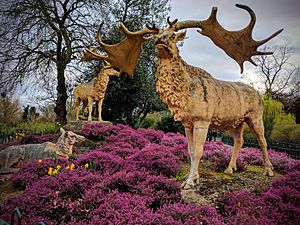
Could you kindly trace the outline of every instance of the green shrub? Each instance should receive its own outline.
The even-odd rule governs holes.
[[[178,122],[174,121],[174,120],[170,113],[166,113],[162,118],[160,122],[159,120],[156,125],[156,129],[163,130],[161,131],[168,132],[172,132],[176,133],[177,132],[184,133],[184,128],[180,122]]]
[[[13,126],[8,126],[4,124],[0,124],[0,127],[1,131],[6,132],[26,133],[27,134],[54,134],[59,132],[60,125],[58,123],[52,122],[24,122],[16,124]]]
[[[140,126],[140,128],[155,128],[156,124],[156,120],[153,118],[146,117],[143,121]]]
[[[290,124],[286,125],[279,124],[274,126],[269,139],[272,140],[287,142],[288,141],[293,142],[300,143],[300,124],[293,124],[295,125]]]
[[[300,124],[296,124],[292,126],[294,127],[290,130],[289,135],[289,139],[297,143],[300,143]]]

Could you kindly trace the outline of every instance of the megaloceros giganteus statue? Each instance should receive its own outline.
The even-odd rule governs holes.
[[[238,31],[227,31],[219,24],[216,17],[217,7],[213,7],[210,17],[206,20],[200,21],[189,20],[180,22],[167,20],[169,25],[166,29],[146,26],[143,30],[135,32],[143,35],[152,34],[157,52],[158,52],[156,79],[156,89],[161,99],[168,107],[176,121],[180,121],[185,128],[191,162],[190,173],[187,180],[182,187],[187,188],[192,188],[199,179],[199,174],[198,172],[200,160],[203,154],[203,147],[209,127],[218,129],[222,131],[228,130],[234,139],[234,144],[232,156],[228,166],[225,172],[230,173],[237,169],[236,162],[239,151],[243,144],[243,131],[244,121],[248,124],[251,130],[256,137],[262,150],[264,165],[264,175],[273,176],[272,165],[268,157],[266,140],[264,136],[264,127],[262,118],[263,114],[263,107],[260,94],[253,88],[247,85],[237,82],[227,82],[214,79],[209,73],[200,68],[189,65],[180,57],[176,43],[185,38],[186,32],[177,32],[188,28],[200,28],[199,33],[208,37],[219,47],[223,50],[240,65],[241,73],[243,72],[243,62],[248,61],[255,65],[251,57],[255,55],[265,55],[272,54],[272,52],[261,52],[256,49],[280,33],[282,29],[276,32],[269,37],[260,41],[256,41],[252,39],[252,31],[256,21],[255,13],[248,6],[237,4],[237,7],[247,10],[251,17],[251,21],[247,27]],[[117,67],[124,72],[129,65],[122,66],[113,62],[126,60],[126,56],[122,55],[116,55],[115,52],[123,52],[123,49],[121,45],[124,41],[115,45],[105,45],[99,41],[99,45],[107,52],[109,58],[118,58],[110,61],[112,65]],[[120,27],[129,39],[132,32],[129,32],[121,22]],[[130,43],[132,49],[140,49],[141,43]],[[130,47],[126,45],[125,52]],[[95,53],[95,57],[99,54]]]
[[[80,102],[84,103],[83,104],[82,109],[82,115],[84,112],[87,105],[88,107],[88,121],[92,121],[92,112],[93,102],[98,102],[98,121],[102,121],[102,107],[106,91],[109,81],[110,77],[119,76],[120,72],[112,68],[111,64],[103,60],[103,66],[99,72],[96,77],[95,77],[89,82],[80,84],[74,88],[75,107],[76,111],[76,121],[79,121]],[[91,60],[95,57],[88,52],[85,52],[80,61],[82,62]]]

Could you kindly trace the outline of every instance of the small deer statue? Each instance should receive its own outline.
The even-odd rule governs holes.
[[[261,52],[256,49],[280,33],[282,29],[276,32],[264,40],[260,41],[256,41],[252,39],[252,31],[256,20],[254,12],[248,6],[237,4],[237,7],[247,10],[251,17],[251,21],[247,27],[239,31],[227,31],[219,24],[216,18],[217,8],[213,7],[210,17],[206,20],[202,21],[184,21],[180,22],[167,20],[169,26],[163,30],[154,26],[145,28],[136,32],[130,32],[122,23],[119,28],[124,32],[127,37],[121,43],[128,41],[133,35],[137,36],[146,40],[152,37],[158,53],[156,79],[156,89],[162,101],[166,104],[173,115],[175,120],[181,122],[185,128],[191,163],[190,173],[187,180],[183,186],[186,189],[193,187],[199,180],[199,172],[198,172],[200,160],[203,154],[203,148],[209,127],[218,129],[222,131],[228,130],[234,139],[234,144],[232,156],[228,166],[225,172],[230,173],[237,169],[236,162],[239,151],[243,144],[243,131],[244,123],[247,123],[253,133],[256,137],[262,150],[262,154],[264,163],[264,175],[273,176],[272,165],[268,157],[266,140],[264,136],[264,127],[262,118],[263,114],[263,107],[260,94],[253,88],[245,84],[237,82],[228,82],[215,79],[205,70],[187,64],[180,56],[176,43],[185,38],[186,32],[176,32],[183,29],[192,28],[200,28],[199,33],[209,37],[217,46],[221,48],[240,65],[241,73],[243,72],[243,62],[248,61],[255,65],[255,62],[250,58],[255,55],[265,55],[272,54],[272,52]],[[98,42],[103,49],[107,52],[108,56],[100,55],[93,51],[94,58],[104,58],[123,71],[129,71],[118,62],[126,59],[121,55],[118,56],[115,52],[121,52],[123,47],[119,44],[111,45],[104,44],[100,39],[98,34]],[[137,49],[141,47],[141,44],[132,44],[132,49]],[[127,51],[128,45],[127,45],[124,51]]]
[[[76,121],[80,120],[79,119],[79,111],[80,102],[83,101],[82,111],[82,115],[87,105],[88,105],[88,121],[92,121],[92,107],[94,101],[98,102],[98,121],[102,121],[102,106],[105,95],[106,90],[108,85],[110,76],[119,76],[121,73],[112,68],[110,64],[104,60],[103,63],[103,67],[95,78],[89,82],[78,85],[74,90],[75,101],[76,113]],[[85,52],[80,61],[89,61],[91,57],[90,52]]]
[[[11,146],[5,149],[0,151],[0,172],[9,170],[20,167],[22,164],[26,163],[31,160],[36,160],[43,159],[49,157],[54,153],[58,156],[67,158],[72,155],[73,147],[76,142],[86,141],[85,137],[78,135],[71,131],[66,131],[62,128],[60,128],[61,134],[58,139],[57,143],[46,142],[39,144],[31,144],[19,145]]]

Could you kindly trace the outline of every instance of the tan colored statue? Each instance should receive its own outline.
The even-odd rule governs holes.
[[[92,107],[94,101],[98,102],[98,121],[102,121],[102,106],[110,76],[118,76],[121,74],[112,68],[111,68],[110,64],[104,61],[104,66],[93,80],[89,82],[78,85],[74,90],[75,101],[76,111],[76,121],[80,120],[79,119],[79,110],[81,100],[83,103],[82,110],[82,114],[88,104],[88,121],[92,121]],[[86,52],[80,61],[87,61],[91,59],[86,55],[89,55],[89,52]]]
[[[67,158],[72,155],[73,147],[76,142],[83,141],[86,139],[82,136],[78,135],[71,131],[66,131],[62,128],[60,128],[61,134],[57,142],[58,143],[45,142],[41,144],[31,144],[11,146],[1,151],[0,152],[0,171],[6,171],[11,169],[20,167],[24,163],[26,163],[31,160],[36,160],[43,159],[49,157],[54,153],[58,156],[66,157]]]
[[[264,135],[264,127],[262,118],[263,112],[262,100],[258,92],[249,86],[238,82],[227,82],[214,79],[211,75],[202,69],[189,65],[180,57],[176,43],[184,39],[186,34],[185,32],[176,33],[177,31],[188,28],[201,28],[200,33],[211,38],[214,43],[221,48],[231,57],[237,61],[240,66],[242,73],[244,61],[249,61],[255,64],[251,57],[254,55],[262,55],[273,54],[270,52],[258,52],[257,48],[281,32],[282,30],[278,31],[265,40],[259,41],[252,40],[252,32],[255,22],[255,14],[249,7],[237,4],[236,6],[247,10],[251,16],[251,21],[247,27],[239,31],[227,31],[220,25],[216,19],[217,8],[213,7],[211,15],[207,20],[201,21],[189,21],[177,22],[177,20],[170,22],[168,18],[169,27],[165,29],[153,28],[148,27],[148,34],[152,31],[156,48],[158,53],[156,81],[156,89],[163,102],[167,104],[176,121],[181,121],[185,129],[188,142],[188,146],[191,162],[191,167],[189,176],[183,188],[189,188],[195,185],[199,178],[198,172],[200,160],[203,154],[203,147],[209,127],[221,130],[229,130],[234,139],[234,144],[233,153],[227,169],[224,171],[231,174],[236,168],[236,162],[239,151],[243,144],[243,131],[244,121],[248,124],[251,130],[257,138],[262,150],[265,170],[264,171],[265,175],[273,176],[272,165],[268,157],[267,148],[267,144]],[[116,52],[121,51],[120,46],[111,44],[110,49],[115,49]],[[114,67],[119,65],[112,64]]]

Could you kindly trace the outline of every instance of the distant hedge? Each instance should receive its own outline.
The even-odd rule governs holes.
[[[282,141],[288,141],[298,143],[300,143],[300,124],[295,124],[291,125],[275,125],[272,131],[269,139],[271,140]]]

